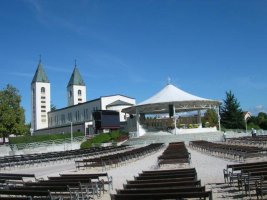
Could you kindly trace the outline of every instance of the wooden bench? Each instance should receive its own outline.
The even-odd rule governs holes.
[[[205,190],[205,186],[199,187],[187,187],[181,186],[183,187],[179,187],[161,188],[146,188],[130,189],[116,190],[117,194],[136,194],[141,193],[139,194],[152,193],[166,193],[183,192],[204,192]]]
[[[3,195],[20,196],[18,197],[22,196],[26,196],[29,197],[29,196],[33,198],[36,197],[42,197],[48,199],[50,199],[50,195],[49,191],[44,191],[40,190],[42,191],[32,190],[18,190],[14,189],[14,190],[1,189],[0,192],[1,197]]]
[[[201,182],[200,180],[196,181],[180,181],[176,182],[174,181],[170,181],[166,180],[166,182],[155,183],[151,183],[133,184],[127,184],[123,185],[124,190],[125,189],[142,188],[158,188],[162,187],[162,188],[166,187],[170,187],[187,186],[197,186],[195,187],[201,186]]]
[[[149,183],[153,183],[157,182],[157,183],[169,181],[170,182],[176,182],[191,181],[196,181],[196,178],[194,177],[187,177],[183,178],[168,178],[167,180],[165,179],[155,179],[139,180],[127,180],[127,185],[128,183],[131,184],[136,184]]]
[[[174,199],[193,198],[202,198],[206,199],[207,198],[210,200],[212,200],[212,192],[208,191],[206,192],[186,192],[162,193],[156,193],[138,194],[117,194],[111,195],[111,199],[114,200],[126,200],[124,199],[131,200],[153,200],[170,199]]]
[[[136,180],[140,180],[155,179],[161,179],[176,178],[194,177],[197,178],[197,174],[196,173],[192,173],[188,172],[190,173],[173,174],[156,175],[138,175],[140,176],[133,178]]]
[[[146,171],[142,171],[142,174],[166,174],[177,173],[192,172],[196,172],[195,168],[186,168],[184,169],[167,170],[162,170]]]

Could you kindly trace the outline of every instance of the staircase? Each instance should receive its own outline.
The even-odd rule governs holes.
[[[154,143],[163,143],[178,142],[185,141],[183,142],[187,143],[190,141],[198,140],[215,141],[222,141],[223,133],[221,132],[212,132],[200,133],[182,134],[174,135],[167,132],[159,131],[161,132],[148,132],[144,135],[140,137],[136,138],[132,138],[130,139],[126,142],[123,144],[130,145],[142,145]]]

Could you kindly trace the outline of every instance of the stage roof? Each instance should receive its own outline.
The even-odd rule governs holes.
[[[168,113],[169,111],[169,105],[174,105],[175,107],[175,111],[178,112],[184,112],[196,110],[200,110],[217,107],[220,105],[220,102],[215,100],[207,99],[190,94],[178,88],[171,84],[168,84],[160,91],[148,99],[134,106],[123,109],[122,112],[128,113],[131,114],[135,114],[138,109],[139,114],[140,113],[152,114],[163,113]]]

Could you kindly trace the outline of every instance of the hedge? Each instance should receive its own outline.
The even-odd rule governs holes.
[[[114,141],[118,140],[120,136],[125,135],[129,134],[128,133],[117,131],[113,131],[110,133],[104,133],[97,135],[90,139],[82,143],[80,147],[81,149],[88,148],[92,147],[92,144],[98,144],[108,142]]]
[[[70,133],[67,133],[63,134],[58,134],[40,135],[28,136],[10,137],[9,139],[9,143],[12,144],[29,143],[38,142],[42,142],[52,140],[64,139],[71,138],[71,134]],[[73,135],[73,137],[84,136],[84,133],[80,132],[74,132]]]

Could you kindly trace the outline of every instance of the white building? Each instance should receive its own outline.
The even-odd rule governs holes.
[[[126,114],[121,112],[122,109],[135,105],[136,103],[135,99],[120,94],[107,96],[103,96],[94,100],[86,101],[86,86],[80,74],[76,65],[76,63],[72,74],[67,86],[67,93],[68,107],[63,108],[52,111],[50,111],[50,84],[46,75],[43,69],[40,61],[37,69],[31,84],[32,94],[32,129],[34,130],[34,134],[55,133],[70,133],[70,126],[74,131],[80,131],[88,134],[92,128],[93,122],[92,113],[96,110],[111,110],[118,111],[120,115],[120,122],[122,123],[126,121]]]
[[[50,83],[44,71],[40,60],[36,71],[32,81],[31,84],[31,114],[32,118],[31,123],[31,129],[36,130],[49,127],[48,126],[48,121],[47,114],[50,110],[50,100],[51,102],[50,95]]]

